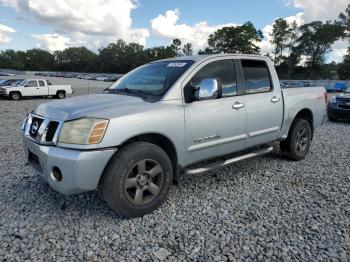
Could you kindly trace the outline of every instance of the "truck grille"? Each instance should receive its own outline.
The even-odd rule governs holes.
[[[29,131],[30,136],[35,139],[42,124],[44,120],[45,119],[34,117],[33,116],[32,121]]]
[[[24,128],[24,135],[31,138],[31,139],[36,141],[41,144],[46,144],[53,145],[57,143],[57,137],[60,129],[62,125],[62,122],[46,118],[32,114],[28,115],[28,119]]]
[[[349,110],[350,110],[350,99],[348,98],[338,98],[337,101],[338,107],[342,109]]]
[[[48,125],[47,129],[46,138],[45,137],[47,143],[48,142],[52,142],[52,141],[54,137],[56,132],[59,125],[59,122],[55,121],[51,121]]]

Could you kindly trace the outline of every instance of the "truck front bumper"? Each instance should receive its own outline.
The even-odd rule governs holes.
[[[54,190],[66,195],[79,193],[96,189],[105,167],[112,156],[118,150],[116,149],[84,150],[86,151],[69,149],[53,146],[48,146],[40,145],[25,136],[23,138],[23,146],[27,161],[38,171],[42,174],[44,178]]]

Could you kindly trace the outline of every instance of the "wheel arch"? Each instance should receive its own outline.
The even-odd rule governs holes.
[[[177,184],[178,180],[180,169],[178,162],[178,156],[177,151],[175,145],[170,138],[165,135],[159,133],[151,132],[147,133],[139,134],[129,138],[123,142],[117,147],[120,148],[128,144],[135,142],[146,142],[154,144],[158,146],[164,150],[169,157],[170,160],[172,164],[173,170],[173,182]],[[116,155],[118,152],[117,150]]]
[[[311,135],[311,139],[313,138],[314,130],[314,118],[313,114],[311,110],[307,108],[303,108],[305,109],[301,109],[296,115],[292,123],[291,128],[296,120],[297,119],[304,119],[308,121],[311,127],[312,134]]]
[[[62,92],[66,94],[66,90],[63,90],[59,89],[61,90],[56,90],[56,95],[58,95],[58,93]]]
[[[10,97],[12,93],[18,93],[22,98],[22,93],[18,90],[13,90],[15,91],[10,91],[9,94]]]

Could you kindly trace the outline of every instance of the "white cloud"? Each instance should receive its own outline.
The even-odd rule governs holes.
[[[349,45],[349,44],[348,40],[338,40],[337,43],[336,41],[332,47],[333,50],[331,54],[328,55],[327,60],[329,62],[335,61],[336,62],[342,62],[344,57],[347,53]]]
[[[12,39],[11,35],[17,31],[13,28],[2,24],[0,24],[0,43],[5,44],[9,43]]]
[[[165,15],[161,14],[157,17],[151,20],[151,26],[153,33],[157,36],[171,40],[176,38],[180,39],[184,43],[192,43],[194,50],[197,51],[207,46],[207,40],[210,34],[219,29],[226,26],[233,26],[237,25],[232,23],[228,24],[214,25],[212,26],[208,25],[206,21],[202,21],[197,23],[192,26],[188,25],[184,23],[180,24],[177,23],[180,17],[180,13],[178,9],[165,11]]]
[[[287,0],[287,5],[303,9],[303,17],[302,17],[305,21],[307,23],[315,20],[319,20],[323,21],[328,20],[334,20],[338,18],[339,14],[345,10],[349,3],[349,0]]]
[[[132,0],[73,0],[0,0],[4,4],[17,10],[21,18],[26,19],[30,19],[41,24],[52,26],[56,33],[65,37],[71,38],[73,43],[85,42],[92,43],[107,44],[109,40],[115,41],[120,38],[128,42],[133,41],[144,45],[149,34],[148,29],[140,28],[132,28],[131,11],[137,7],[136,2]],[[40,38],[52,39],[46,33]],[[93,48],[98,48],[98,45]]]
[[[58,50],[62,50],[70,46],[71,46],[70,39],[66,37],[56,34],[43,34],[39,35],[37,34],[33,34],[32,37],[40,42],[41,43],[37,46],[41,48],[46,49],[52,52]]]

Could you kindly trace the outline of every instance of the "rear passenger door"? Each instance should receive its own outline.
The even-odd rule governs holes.
[[[266,61],[264,60],[247,60],[241,60],[241,72],[243,79],[247,116],[247,142],[246,147],[250,147],[270,142],[276,139],[281,128],[283,116],[283,101],[281,92],[279,88],[275,88],[270,73],[271,72]]]

